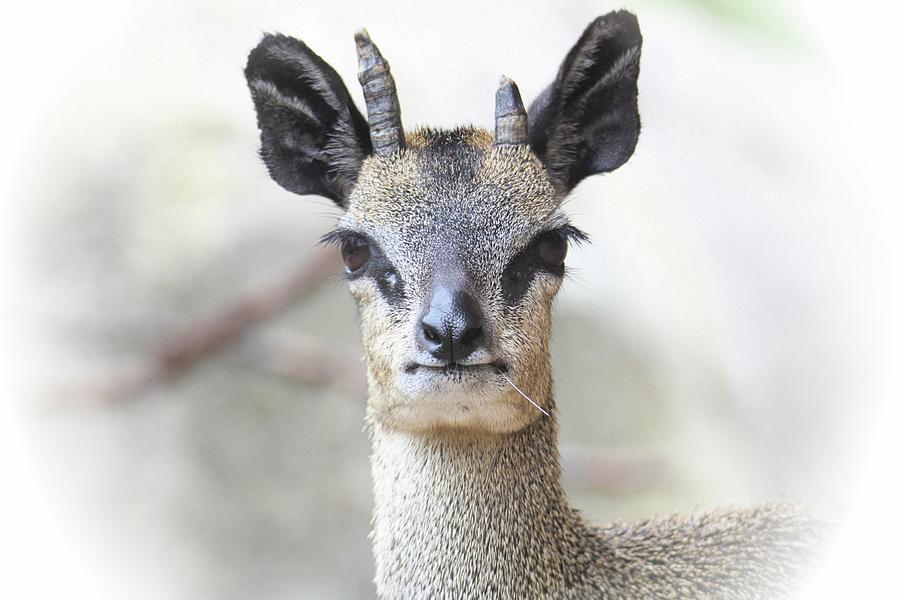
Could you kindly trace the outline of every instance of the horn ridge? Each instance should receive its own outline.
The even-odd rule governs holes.
[[[500,83],[495,98],[495,146],[510,146],[526,144],[528,139],[528,130],[527,115],[517,86],[514,81],[505,76],[501,76]]]
[[[394,80],[391,74],[389,65],[369,36],[367,30],[363,29],[354,35],[359,63],[358,78],[362,87],[366,104],[373,152],[376,155],[385,155],[403,148],[406,144],[401,119],[401,113]]]

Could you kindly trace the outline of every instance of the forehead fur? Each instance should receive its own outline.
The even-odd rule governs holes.
[[[418,129],[408,136],[406,149],[385,157],[371,157],[364,163],[343,222],[347,226],[366,232],[395,256],[401,255],[407,261],[464,260],[463,251],[477,251],[499,259],[525,244],[538,232],[562,224],[564,218],[558,212],[559,200],[543,166],[527,146],[494,147],[492,135],[482,129],[463,128],[451,130]]]

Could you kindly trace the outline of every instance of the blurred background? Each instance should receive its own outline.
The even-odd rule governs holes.
[[[406,126],[492,125],[494,89],[501,72],[517,80],[527,104],[550,82],[565,54],[592,18],[623,5],[617,2],[283,2],[91,2],[37,8],[6,20],[7,99],[4,154],[5,256],[15,272],[7,281],[10,400],[4,407],[11,442],[4,526],[23,586],[11,598],[67,597],[205,599],[365,598],[374,596],[368,539],[371,499],[364,415],[365,394],[356,309],[342,283],[337,252],[314,247],[339,216],[330,200],[290,195],[271,181],[257,156],[258,134],[241,68],[264,30],[301,37],[340,73],[361,108],[352,33],[366,26],[393,67]],[[891,103],[880,89],[888,16],[868,11],[860,23],[818,3],[733,0],[636,0],[626,4],[639,18],[644,36],[640,91],[643,133],[633,158],[617,172],[585,181],[566,203],[566,210],[594,242],[569,253],[573,275],[557,299],[553,348],[565,485],[575,504],[594,522],[783,497],[823,504],[853,519],[863,490],[887,477],[867,459],[893,422],[880,412],[894,382],[894,197],[889,192]]]

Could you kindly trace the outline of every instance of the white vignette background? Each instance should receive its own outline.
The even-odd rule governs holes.
[[[854,421],[851,491],[845,494],[846,520],[808,598],[887,598],[896,587],[896,542],[900,534],[896,512],[900,503],[896,487],[897,458],[900,454],[896,425],[900,420],[897,368],[897,209],[897,112],[900,101],[896,89],[896,11],[887,3],[792,2],[790,8],[815,42],[833,77],[838,98],[827,99],[843,122],[822,124],[822,130],[836,130],[846,149],[834,166],[845,173],[839,178],[853,197],[840,204],[833,196],[818,218],[834,227],[833,252],[822,251],[818,259],[841,261],[835,267],[849,293],[843,326],[852,330],[854,397],[861,410],[848,414]],[[115,566],[95,558],[50,497],[32,453],[32,442],[22,425],[23,403],[36,372],[33,362],[41,350],[33,335],[41,325],[28,319],[34,275],[26,258],[28,195],[21,175],[54,177],[41,171],[41,152],[53,136],[45,128],[54,121],[45,117],[78,81],[79,65],[105,49],[91,38],[107,39],[127,10],[113,4],[91,3],[7,7],[2,29],[4,89],[3,93],[2,218],[2,299],[4,396],[0,418],[0,560],[0,598],[115,598],[107,581]],[[450,124],[460,120],[487,125],[485,115],[452,94],[450,84],[443,105],[407,110],[408,123]],[[309,29],[300,25],[302,2],[282,14],[266,3],[268,20],[248,24],[246,51],[262,30],[275,30],[300,35]],[[315,12],[332,10],[345,16],[347,38],[360,25],[368,25],[376,37],[389,26],[365,17],[384,9],[378,2],[358,7],[334,3],[335,7],[316,7]],[[323,57],[335,63],[359,103],[347,57],[341,60],[323,49]],[[527,44],[534,32],[504,30],[496,43]],[[206,4],[216,18],[247,14],[246,6],[232,12],[232,3]],[[497,16],[497,12],[475,2],[456,5],[461,14]],[[441,22],[429,23],[434,39],[441,38]],[[406,9],[395,5],[387,12],[402,20]],[[620,5],[598,3],[596,15]],[[418,64],[387,53],[392,63]],[[513,61],[507,69],[513,78],[521,64]],[[427,21],[428,9],[418,8],[416,18]],[[629,4],[641,18],[643,3]],[[456,57],[448,50],[446,61],[470,60]],[[573,42],[581,30],[573,30],[570,37]],[[233,76],[240,78],[239,62]],[[417,70],[406,68],[407,78]],[[153,42],[151,35],[139,42]]]

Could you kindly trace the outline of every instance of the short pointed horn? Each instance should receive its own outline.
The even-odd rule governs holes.
[[[358,77],[363,89],[367,109],[373,152],[377,155],[384,155],[403,148],[406,144],[401,121],[401,113],[394,80],[390,72],[389,63],[385,61],[377,47],[371,40],[367,31],[363,29],[355,35],[355,39],[359,64]]]
[[[506,76],[502,76],[496,95],[495,122],[495,139],[494,144],[498,146],[519,145],[526,144],[528,139],[528,132],[527,115],[518,88],[514,82]]]

